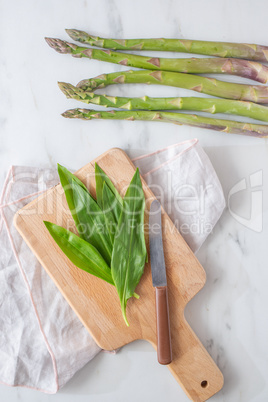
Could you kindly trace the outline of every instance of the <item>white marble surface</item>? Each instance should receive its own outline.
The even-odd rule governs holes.
[[[183,140],[197,137],[213,162],[227,196],[232,187],[244,178],[249,187],[249,175],[262,171],[263,184],[254,190],[262,191],[262,230],[257,232],[238,222],[227,208],[215,230],[197,254],[207,273],[207,285],[187,307],[186,316],[195,331],[223,372],[225,379],[224,388],[210,400],[217,402],[264,402],[268,400],[267,374],[268,370],[267,353],[268,326],[267,319],[268,294],[267,290],[268,186],[267,141],[194,128],[142,122],[87,122],[63,119],[59,114],[68,108],[77,106],[76,102],[66,100],[57,87],[57,80],[76,83],[80,80],[103,72],[116,71],[120,67],[95,61],[79,60],[53,52],[43,40],[44,36],[67,38],[63,28],[83,29],[100,36],[129,37],[174,37],[267,44],[267,23],[268,1],[231,0],[217,1],[136,0],[131,2],[121,0],[79,1],[64,0],[37,2],[32,0],[14,1],[0,0],[0,186],[11,164],[54,166],[59,162],[73,169],[77,169],[110,147],[122,147],[132,156],[155,150]],[[116,355],[100,354],[74,377],[56,396],[51,396],[27,389],[0,386],[1,400],[13,402],[21,401],[40,402],[52,400],[56,402],[81,401],[107,402],[116,401],[187,401],[188,399],[167,369],[157,364],[155,353],[150,345],[143,342],[136,342],[125,347]],[[183,95],[190,92],[172,88],[140,86],[109,89],[109,93],[141,95],[145,94],[158,96],[179,94]],[[239,216],[250,219],[251,191],[248,189],[232,196],[231,209]]]

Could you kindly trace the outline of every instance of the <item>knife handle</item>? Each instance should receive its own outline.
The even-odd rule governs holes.
[[[163,365],[166,365],[172,362],[172,358],[171,340],[170,331],[169,312],[168,301],[167,286],[162,286],[160,287],[155,287],[156,297],[156,309],[157,343],[157,352],[158,362]]]

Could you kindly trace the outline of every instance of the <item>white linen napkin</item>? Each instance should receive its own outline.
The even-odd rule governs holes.
[[[132,160],[139,169],[141,174],[151,189],[163,206],[165,210],[194,253],[200,248],[206,238],[212,231],[222,212],[225,207],[225,201],[221,185],[214,169],[207,155],[200,145],[197,139],[193,139],[180,143],[171,146],[153,153],[138,157]]]
[[[40,194],[59,182],[56,170],[13,166],[7,176],[0,201],[0,373],[0,383],[12,386],[23,386],[54,394],[80,369],[101,350],[93,340],[31,251],[13,226],[13,217],[17,210],[21,208]],[[200,247],[218,220],[225,206],[225,201],[220,183],[208,157],[196,139],[171,146],[163,150],[136,158],[133,161],[179,230],[194,252]]]

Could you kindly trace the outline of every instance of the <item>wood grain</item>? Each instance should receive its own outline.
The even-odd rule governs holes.
[[[75,231],[74,224],[65,199],[62,187],[57,185],[27,205],[15,215],[14,224],[73,309],[100,347],[109,350],[113,350],[138,339],[148,340],[156,350],[155,292],[152,283],[149,263],[146,264],[144,274],[135,292],[141,296],[139,300],[132,298],[127,305],[127,316],[131,327],[126,326],[122,317],[119,300],[115,288],[103,281],[75,267],[65,256],[51,237],[43,224],[43,220],[47,220]],[[204,286],[206,278],[204,270],[196,258],[172,223],[164,210],[162,215],[163,237],[169,297],[170,318],[173,362],[167,366],[173,375],[183,388],[190,399],[194,401],[205,401],[221,389],[223,385],[223,378],[222,374],[186,321],[184,315],[185,306],[198,291]],[[129,158],[122,150],[115,148],[108,151],[78,171],[77,175],[89,189],[91,193],[95,196],[94,162],[97,161],[101,168],[106,172],[122,195],[123,195],[134,173],[135,168]],[[145,226],[147,249],[148,247],[148,213],[151,202],[155,197],[143,180],[143,187],[146,199]]]

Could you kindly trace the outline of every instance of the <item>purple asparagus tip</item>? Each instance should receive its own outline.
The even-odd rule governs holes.
[[[45,37],[45,39],[49,46],[58,52],[64,54],[68,53],[72,53],[71,49],[77,46],[65,41],[63,41],[59,39],[53,38],[49,38]]]

